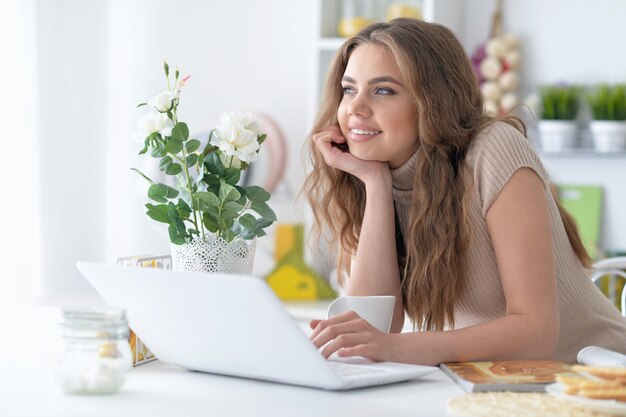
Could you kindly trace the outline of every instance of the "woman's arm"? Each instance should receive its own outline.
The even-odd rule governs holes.
[[[404,322],[404,312],[398,267],[395,234],[395,216],[392,195],[392,179],[388,164],[382,162],[361,160],[333,145],[346,143],[338,128],[329,128],[328,130],[314,135],[313,139],[328,165],[340,169],[357,177],[366,185],[366,201],[363,222],[361,227],[356,255],[352,261],[350,277],[347,282],[346,294],[351,295],[396,295],[396,303],[391,328],[391,332],[400,332]]]
[[[391,333],[399,333],[402,329],[404,322],[404,311],[398,266],[395,233],[395,217],[392,195],[392,184],[390,170],[386,167],[380,174],[370,178],[366,184],[366,205],[356,255],[352,262],[350,277],[347,283],[346,294],[351,295],[396,295],[396,302],[391,327]]]
[[[520,169],[512,177],[491,206],[487,214],[487,225],[496,256],[506,302],[506,316],[482,325],[453,331],[388,334],[379,332],[361,319],[349,313],[337,316],[317,324],[311,338],[318,347],[330,342],[323,352],[327,357],[337,350],[340,356],[362,355],[370,359],[425,364],[436,364],[449,361],[546,358],[551,358],[556,348],[559,332],[559,316],[552,232],[550,218],[544,185],[531,169]]]

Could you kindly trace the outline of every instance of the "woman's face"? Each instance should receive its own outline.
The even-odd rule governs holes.
[[[409,92],[405,87],[399,70],[390,52],[380,45],[364,44],[357,47],[351,54],[342,80],[343,96],[337,114],[341,132],[346,139],[351,154],[361,159],[388,162],[391,168],[395,168],[407,161],[418,148],[417,131],[417,114]]]

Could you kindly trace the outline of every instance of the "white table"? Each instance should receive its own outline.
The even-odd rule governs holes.
[[[393,385],[342,392],[334,392],[188,371],[157,361],[134,368],[130,373],[130,379],[118,394],[105,396],[78,396],[62,394],[51,379],[54,366],[54,350],[58,340],[56,325],[57,311],[48,308],[19,306],[0,306],[2,336],[0,352],[0,417],[22,416],[71,417],[125,416],[172,417],[214,416],[218,417],[271,416],[325,417],[370,416],[447,416],[446,403],[449,398],[462,395],[463,391],[439,371],[421,379]],[[313,306],[299,310],[297,317],[305,321],[306,310],[320,311]]]

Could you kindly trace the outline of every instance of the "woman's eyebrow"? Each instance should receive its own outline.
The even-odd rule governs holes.
[[[370,79],[368,82],[369,85],[375,84],[383,82],[387,82],[394,83],[401,86],[403,85],[401,83],[390,76],[380,76]],[[356,84],[356,80],[349,76],[343,76],[342,81],[343,81]]]

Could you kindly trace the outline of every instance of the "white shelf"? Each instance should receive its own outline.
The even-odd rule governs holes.
[[[311,120],[313,120],[317,110],[320,97],[329,66],[336,52],[345,41],[345,38],[338,37],[337,27],[342,15],[344,0],[318,0],[317,25],[315,60],[315,76],[313,86],[313,98]],[[462,14],[465,6],[463,0],[422,0],[422,13],[424,20],[444,24],[457,33],[461,25]],[[360,6],[369,10],[369,18],[375,21],[383,21],[391,0],[353,0]]]

